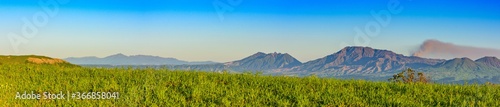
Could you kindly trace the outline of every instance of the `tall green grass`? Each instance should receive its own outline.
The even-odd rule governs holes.
[[[304,77],[266,76],[257,74],[243,73],[239,74],[195,71],[188,71],[161,69],[149,69],[115,68],[108,69],[102,68],[90,68],[44,65],[25,64],[21,65],[5,65],[0,65],[0,104],[7,106],[48,106],[67,105],[90,106],[103,105],[126,106],[242,106],[246,105],[253,106],[485,106],[489,107],[500,106],[500,87],[488,85],[453,85],[431,84],[406,84],[383,82],[372,82],[360,80],[342,80],[327,78],[319,78],[314,76]],[[120,99],[104,100],[23,100],[15,99],[16,92],[25,92],[33,91],[39,93],[47,91],[52,92],[66,91],[77,92],[120,92]]]

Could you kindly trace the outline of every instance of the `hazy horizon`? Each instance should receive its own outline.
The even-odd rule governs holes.
[[[385,49],[406,55],[411,55],[417,50],[421,48],[427,40],[437,40],[446,44],[460,47],[452,52],[433,51],[452,55],[436,56],[445,59],[450,57],[490,55],[500,57],[497,52],[500,48],[500,4],[495,1],[480,0],[448,1],[414,0],[389,0],[381,2],[362,0],[338,1],[303,0],[287,1],[283,0],[273,1],[258,0],[235,2],[228,2],[224,0],[187,0],[183,1],[165,0],[136,1],[130,0],[109,0],[105,1],[93,0],[56,0],[56,2],[21,0],[12,1],[0,0],[0,36],[0,54],[8,55],[35,54],[60,58],[92,56],[103,57],[119,53],[130,55],[150,55],[175,58],[188,61],[207,61],[226,62],[240,59],[258,52],[270,53],[274,52],[288,53],[302,62],[313,60],[332,54],[347,46],[366,46],[378,49]],[[484,50],[490,53],[474,53],[454,54],[453,52],[468,52],[464,49]],[[366,33],[365,26],[374,25],[368,29],[374,31],[378,27],[378,33]],[[28,28],[26,21],[32,25],[37,31],[24,32]],[[376,16],[387,11],[391,19]],[[14,48],[13,38],[18,42],[20,37],[23,42]],[[361,30],[366,36],[361,36],[357,29]],[[26,33],[33,35],[22,35]],[[369,41],[358,41],[364,39]]]

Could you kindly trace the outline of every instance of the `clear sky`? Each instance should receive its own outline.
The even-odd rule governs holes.
[[[142,54],[176,58],[189,61],[203,61],[207,60],[221,62],[237,60],[258,52],[275,52],[288,53],[303,62],[320,58],[338,51],[346,45],[358,45],[390,50],[407,55],[426,40],[433,39],[460,45],[500,49],[500,2],[496,0],[489,1],[485,0],[239,0],[183,0],[58,0],[4,0],[0,0],[0,54],[34,54],[62,58],[71,57],[94,56],[102,57],[119,53],[130,55]],[[355,43],[358,34],[354,28],[359,28],[363,31],[370,22],[376,22],[379,26],[380,34],[373,36],[366,36],[370,42]],[[391,17],[386,26],[380,26],[380,22],[370,12],[389,11],[388,4],[402,10],[398,13],[389,13]],[[26,21],[32,23],[37,32],[27,30]],[[55,1],[56,5],[43,6],[45,1]],[[57,12],[52,11],[56,6]],[[377,28],[369,27],[373,31]],[[20,41],[24,42],[16,45]]]

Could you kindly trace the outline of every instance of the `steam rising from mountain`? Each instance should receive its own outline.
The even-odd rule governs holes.
[[[417,51],[412,54],[415,56],[423,57],[442,58],[450,58],[463,57],[467,57],[473,59],[477,59],[486,56],[494,56],[499,57],[500,55],[500,50],[496,49],[484,48],[465,46],[456,45],[451,43],[447,43],[436,40],[426,40],[420,47]]]

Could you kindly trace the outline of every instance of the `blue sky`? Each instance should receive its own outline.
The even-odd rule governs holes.
[[[225,62],[239,59],[258,52],[276,52],[289,53],[303,62],[326,56],[335,52],[347,45],[359,45],[392,50],[398,53],[408,55],[427,39],[435,39],[460,45],[500,49],[500,2],[483,0],[446,0],[441,1],[431,0],[265,0],[243,0],[239,3],[231,3],[225,0],[70,0],[65,4],[58,4],[59,10],[55,15],[47,17],[47,23],[42,26],[35,26],[39,31],[31,38],[24,37],[22,33],[25,25],[23,18],[33,22],[33,16],[47,13],[38,2],[45,2],[51,0],[0,0],[0,54],[35,54],[61,58],[71,57],[94,56],[102,57],[113,54],[122,53],[129,55],[142,54],[176,58],[191,61],[198,61],[207,60]],[[354,29],[359,28],[363,30],[366,25],[371,22],[377,22],[371,11],[379,12],[387,9],[390,2],[399,2],[402,12],[395,14],[391,14],[391,19],[387,26],[380,27],[380,33],[373,37],[368,37],[370,41],[363,44],[354,43],[357,33]],[[9,36],[12,32],[27,42],[18,45],[16,51]],[[221,15],[214,6],[214,2],[228,10]],[[39,17],[38,21],[44,19]]]

